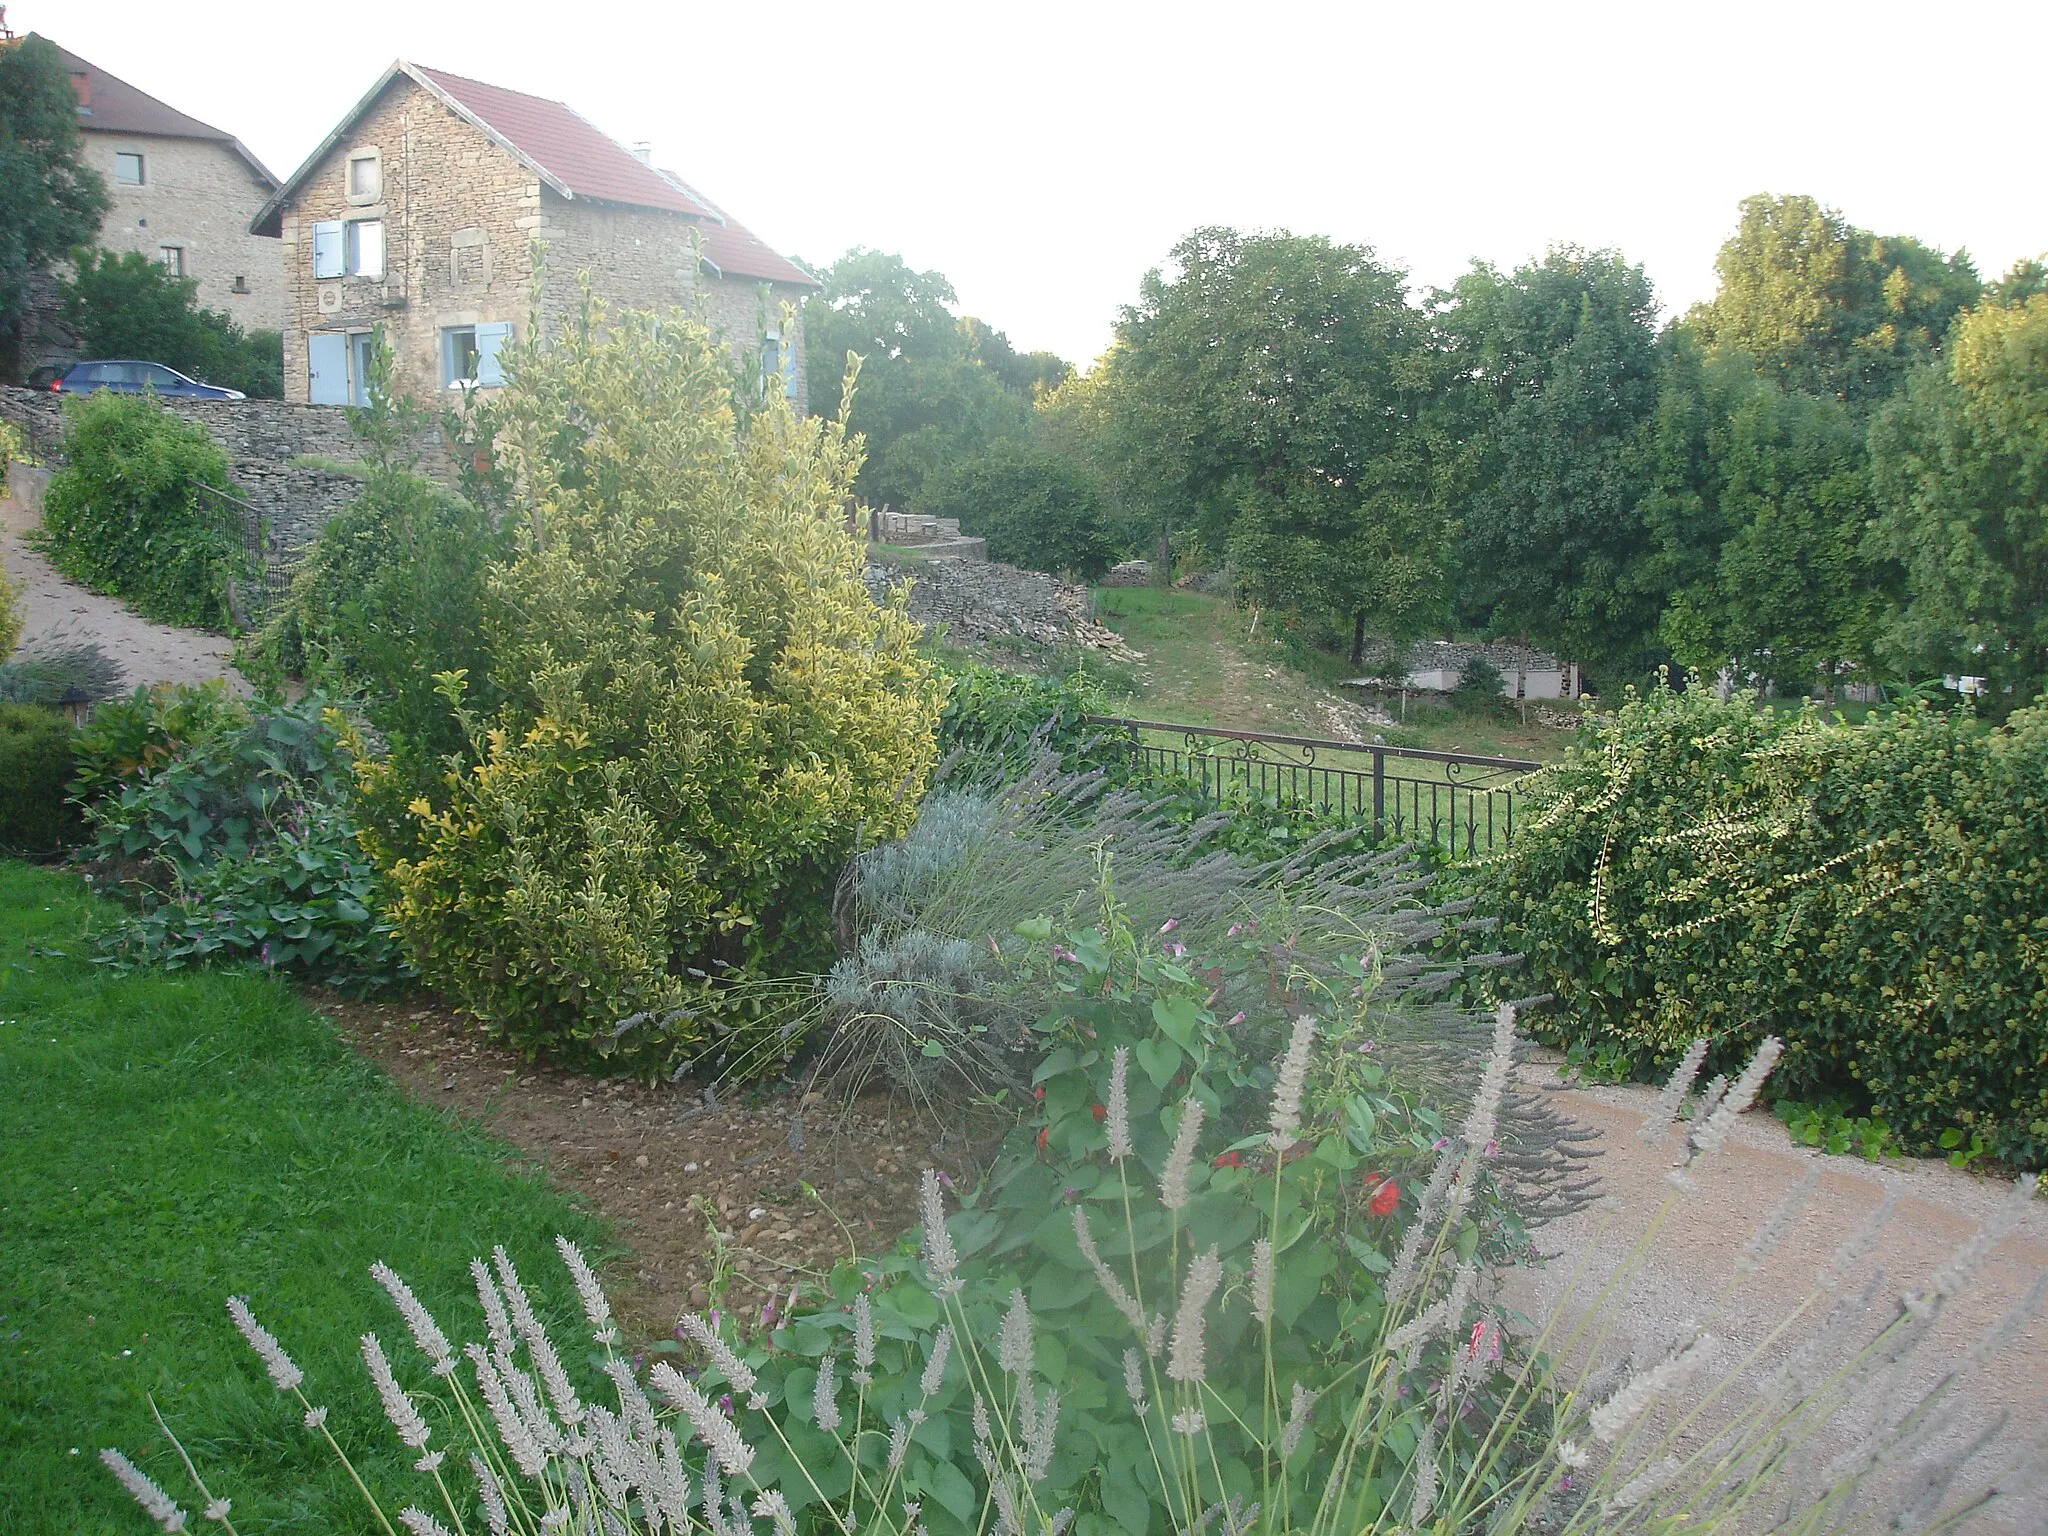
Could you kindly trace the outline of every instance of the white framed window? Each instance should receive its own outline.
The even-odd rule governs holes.
[[[145,184],[146,167],[144,154],[138,152],[116,152],[114,156],[114,179],[117,185],[140,186]]]
[[[369,203],[377,201],[381,196],[381,153],[372,149],[353,152],[347,160],[345,172],[347,195],[351,203]]]
[[[346,225],[345,256],[347,275],[368,278],[382,278],[385,274],[385,228],[383,220],[355,220]]]
[[[186,276],[185,248],[170,244],[163,244],[158,247],[158,262],[171,277],[180,278]]]
[[[500,358],[501,349],[510,337],[512,326],[508,323],[485,322],[472,325],[446,327],[441,331],[443,385],[449,388],[481,387],[490,388],[501,386],[504,381]]]

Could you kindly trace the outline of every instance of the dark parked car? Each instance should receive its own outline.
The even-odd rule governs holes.
[[[191,399],[237,401],[247,398],[243,392],[198,382],[160,363],[129,360],[77,362],[46,386],[52,393],[87,394],[102,389],[123,393],[141,393],[148,389],[160,396]]]

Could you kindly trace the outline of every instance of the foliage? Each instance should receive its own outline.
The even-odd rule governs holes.
[[[241,391],[253,398],[282,399],[282,336],[274,331],[245,332],[228,314],[199,306],[195,279],[175,276],[139,252],[100,251],[87,257],[61,286],[67,323],[77,332],[81,354],[88,358],[140,359],[164,364],[201,382]]]
[[[138,1462],[167,1481],[183,1475],[152,1424],[148,1398],[175,1391],[177,1422],[234,1501],[230,1520],[242,1531],[372,1532],[358,1493],[340,1469],[273,1432],[248,1433],[269,1410],[267,1383],[242,1381],[243,1348],[219,1307],[226,1293],[244,1294],[283,1333],[311,1378],[331,1387],[360,1366],[360,1335],[385,1328],[386,1303],[361,1268],[372,1256],[417,1274],[452,1274],[495,1241],[536,1252],[562,1231],[598,1251],[606,1236],[587,1211],[481,1126],[411,1098],[277,978],[219,970],[116,976],[88,962],[92,932],[119,920],[120,910],[70,874],[6,864],[0,875],[0,1180],[8,1207],[0,1270],[13,1339],[0,1385],[9,1527],[20,1531],[150,1530],[118,1485],[84,1470],[108,1435],[129,1441]],[[373,1486],[407,1477],[417,1454],[377,1434],[351,1403],[336,1402],[333,1427]],[[559,1321],[568,1291],[542,1282],[530,1294],[540,1316]]]
[[[49,40],[32,34],[18,45],[0,49],[0,355],[0,364],[13,370],[19,331],[31,303],[30,284],[75,247],[91,242],[110,203],[103,178],[84,162],[77,101],[63,57]]]
[[[1067,459],[1044,448],[1006,440],[927,479],[921,495],[921,509],[936,516],[957,518],[963,533],[986,536],[991,559],[1031,569],[1095,580],[1115,562],[1118,552],[1108,531],[1101,497],[1093,482]]]
[[[1253,236],[1205,228],[1185,237],[1173,250],[1174,277],[1148,273],[1137,305],[1124,310],[1098,386],[1104,429],[1131,454],[1131,487],[1162,536],[1191,523],[1210,558],[1229,557],[1243,586],[1258,601],[1352,629],[1408,636],[1441,617],[1446,513],[1436,472],[1441,446],[1425,415],[1438,381],[1427,325],[1405,299],[1403,274],[1380,263],[1369,249],[1290,235]]]
[[[712,983],[711,971],[770,973],[817,955],[828,941],[829,885],[858,841],[885,839],[908,822],[934,759],[933,727],[943,695],[899,604],[879,608],[866,592],[839,514],[859,459],[842,419],[799,419],[775,396],[736,428],[724,352],[690,316],[604,315],[593,303],[563,337],[510,358],[495,447],[515,471],[514,552],[486,570],[485,678],[505,702],[489,714],[469,708],[464,675],[443,670],[436,681],[464,726],[467,745],[438,783],[423,788],[388,760],[359,756],[368,848],[393,887],[392,917],[424,974],[515,1048],[671,1068],[712,1048],[748,1046],[739,994]]]
[[[15,586],[0,573],[0,663],[12,657],[19,643],[24,624]],[[0,475],[4,475],[5,465],[4,459],[0,459]]]
[[[1997,714],[2048,691],[2048,293],[2038,293],[2018,304],[1982,304],[1957,324],[1945,367],[1924,369],[1871,426],[1872,471],[1881,510],[1874,539],[1905,570],[1907,598],[1886,645],[1893,658],[1917,670],[1986,676],[1991,680],[1990,706]]]
[[[79,745],[79,785],[97,856],[108,869],[140,869],[135,913],[101,937],[101,960],[123,970],[155,965],[170,969],[238,959],[294,973],[349,992],[372,991],[410,974],[390,926],[378,910],[386,896],[358,840],[348,803],[349,767],[341,751],[341,720],[319,698],[253,713],[216,686],[138,691],[131,699],[97,710]]]
[[[1724,1061],[1771,1032],[1788,1042],[1780,1080],[1799,1099],[1841,1098],[1886,1123],[1906,1151],[1929,1152],[1951,1127],[1982,1135],[1996,1157],[2027,1167],[2048,1158],[2048,902],[2041,889],[2048,853],[2048,711],[2024,711],[1998,732],[1921,706],[1842,727],[1817,713],[1773,714],[1744,694],[1724,703],[1696,687],[1679,695],[1660,689],[1582,727],[1580,744],[1559,764],[1524,782],[1529,799],[1512,846],[1473,876],[1481,912],[1500,918],[1499,945],[1527,954],[1534,986],[1557,993],[1557,1012],[1536,1025],[1551,1040],[1614,1048],[1640,1074],[1706,1033]]]
[[[1021,777],[1044,751],[1054,754],[1068,772],[1085,765],[1106,766],[1123,761],[1125,754],[1102,727],[1089,724],[1088,716],[1106,714],[1109,702],[1100,689],[1082,675],[1030,676],[964,661],[947,666],[948,694],[937,724],[937,745],[952,784],[990,785]]]
[[[958,323],[969,354],[982,368],[994,374],[1013,392],[1034,400],[1059,387],[1074,376],[1074,367],[1053,353],[1041,350],[1019,354],[1004,332],[975,317],[965,316]]]
[[[0,852],[10,856],[50,856],[75,842],[81,828],[77,808],[67,800],[74,726],[59,710],[22,702],[0,702]]]
[[[467,676],[467,707],[488,714],[503,701],[493,684],[483,630],[486,570],[510,552],[511,536],[486,509],[404,469],[372,467],[361,495],[325,524],[295,571],[290,595],[268,618],[254,646],[270,669],[336,695],[361,698],[365,717],[423,782],[438,778],[440,758],[467,745],[460,721],[435,683],[435,674],[460,670]]]
[[[1462,612],[1475,627],[1494,633],[1519,633],[1615,683],[1644,669],[1659,598],[1644,576],[1651,545],[1638,509],[1649,487],[1643,443],[1658,410],[1659,370],[1653,293],[1643,271],[1615,253],[1559,249],[1507,275],[1481,263],[1454,284],[1442,323],[1462,378],[1470,426],[1460,476],[1466,495]]]
[[[1781,1098],[1774,1107],[1793,1143],[1820,1148],[1835,1156],[1852,1152],[1868,1161],[1879,1161],[1895,1152],[1889,1126],[1880,1118],[1850,1113],[1838,1102],[1814,1104]]]
[[[169,624],[223,628],[231,623],[228,587],[253,569],[234,513],[200,487],[228,491],[226,459],[203,428],[161,408],[153,398],[102,392],[67,399],[64,408],[66,466],[53,477],[44,494],[43,538],[51,559],[60,571],[94,590],[126,599],[146,616]]]
[[[1466,664],[1455,687],[1451,690],[1450,699],[1454,707],[1473,713],[1501,709],[1503,702],[1504,678],[1498,667],[1483,654],[1475,654]]]
[[[1738,231],[1723,245],[1715,263],[1720,282],[1715,298],[1690,316],[1709,345],[1746,352],[1771,378],[1789,389],[1852,402],[1878,401],[1892,394],[1915,365],[1939,351],[1953,318],[1978,300],[1981,284],[1966,255],[1947,256],[1907,236],[1875,237],[1811,197],[1759,195],[1743,200]]]
[[[274,822],[240,854],[223,854],[182,875],[167,897],[146,900],[140,911],[103,940],[101,958],[121,971],[148,968],[175,970],[222,961],[243,961],[320,982],[343,993],[368,993],[388,987],[413,975],[389,923],[376,910],[382,894],[377,875],[362,850],[345,806],[310,798]]]
[[[850,430],[861,435],[867,457],[853,484],[859,496],[871,503],[923,510],[926,478],[1002,439],[1024,437],[1030,432],[1032,387],[1057,361],[1035,353],[1019,359],[1004,337],[977,322],[957,320],[949,306],[958,301],[950,283],[938,272],[914,272],[897,256],[857,247],[819,271],[822,287],[806,300],[803,326],[812,415],[830,419],[840,410],[840,388],[850,353],[860,359],[860,385],[848,419]]]

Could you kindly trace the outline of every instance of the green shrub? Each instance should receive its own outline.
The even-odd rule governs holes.
[[[208,743],[225,732],[248,724],[249,708],[230,693],[224,680],[214,680],[201,684],[140,686],[128,697],[97,704],[76,740],[77,775],[73,789],[81,802],[91,802],[137,778],[151,774],[182,752]]]
[[[469,709],[489,713],[503,701],[491,685],[483,629],[486,568],[509,553],[510,539],[486,510],[412,473],[380,466],[371,469],[363,494],[327,523],[298,567],[289,598],[268,620],[254,648],[273,668],[332,695],[359,697],[366,717],[394,749],[436,770],[440,757],[467,745],[457,715],[435,684],[433,674],[460,669],[467,674]]]
[[[1128,756],[1106,728],[1089,724],[1087,716],[1107,714],[1110,702],[1101,688],[1083,675],[1027,676],[973,663],[946,666],[950,686],[938,725],[938,748],[950,761],[948,779],[958,783],[994,784],[1021,776],[1044,751],[1055,754],[1066,771],[1085,766],[1122,766]]]
[[[601,315],[593,304],[568,335],[510,359],[495,448],[515,470],[514,553],[486,574],[485,678],[505,701],[489,713],[468,707],[469,679],[444,670],[440,686],[467,726],[465,757],[424,788],[389,759],[360,760],[370,849],[395,890],[394,918],[424,975],[516,1048],[674,1065],[733,1029],[710,973],[794,968],[829,953],[829,893],[856,843],[887,839],[909,823],[932,764],[941,689],[899,604],[878,608],[860,581],[860,552],[839,518],[859,456],[841,421],[796,418],[778,395],[736,424],[725,353],[690,316]]]
[[[0,852],[13,856],[47,856],[76,841],[81,826],[77,809],[68,799],[74,727],[61,712],[38,705],[0,702]]]
[[[2024,1166],[2048,1161],[2048,711],[2023,711],[1995,732],[1968,715],[1917,707],[1845,727],[1813,711],[1778,715],[1745,696],[1719,703],[1704,690],[1658,690],[1590,723],[1568,758],[1532,781],[1510,853],[1475,872],[1480,909],[1501,919],[1500,948],[1526,952],[1537,986],[1557,993],[1557,1012],[1534,1026],[1588,1054],[1618,1057],[1641,1073],[1678,1054],[1693,1035],[1710,1035],[1724,1061],[1770,1033],[1788,1042],[1779,1080],[1798,1099],[1843,1099],[1883,1121],[1907,1151],[1932,1152],[1951,1129],[1979,1135],[1996,1156]]]
[[[64,402],[66,466],[52,478],[44,497],[43,538],[52,562],[67,575],[94,590],[128,600],[145,616],[167,623],[225,628],[232,622],[227,596],[231,582],[253,573],[234,514],[196,486],[228,489],[225,457],[203,429],[162,409],[151,396],[126,396],[104,391]]]
[[[1004,440],[928,479],[918,501],[920,508],[935,516],[957,518],[962,532],[986,537],[992,559],[1056,574],[1071,572],[1088,581],[1100,576],[1118,558],[1101,495],[1086,475],[1064,456],[1025,443]]]
[[[196,279],[176,277],[140,253],[103,250],[85,260],[73,278],[62,283],[67,321],[78,334],[81,353],[86,357],[143,359],[162,363],[205,383],[240,390],[254,398],[282,399],[282,336],[275,330],[245,332],[228,314],[199,306]]]

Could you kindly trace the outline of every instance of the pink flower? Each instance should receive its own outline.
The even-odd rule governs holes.
[[[1226,1023],[1226,1027],[1234,1027],[1244,1022],[1247,1016],[1243,1011],[1239,1011],[1232,1016]]]
[[[1166,946],[1166,953],[1174,959],[1180,959],[1187,954],[1186,945],[1176,942]]]
[[[1158,930],[1160,935],[1164,935],[1172,932],[1179,926],[1178,920],[1169,918]]]

